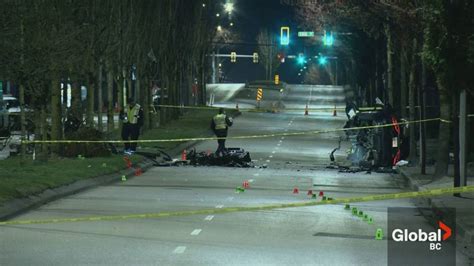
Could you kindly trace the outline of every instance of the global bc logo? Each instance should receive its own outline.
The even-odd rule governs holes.
[[[452,233],[452,229],[441,221],[438,221],[439,229],[435,231],[431,232],[425,232],[421,229],[417,229],[419,231],[411,232],[407,229],[397,229],[393,230],[392,235],[392,239],[397,242],[429,242],[429,249],[434,251],[438,250],[438,251],[442,249],[442,241],[446,241],[451,237]]]

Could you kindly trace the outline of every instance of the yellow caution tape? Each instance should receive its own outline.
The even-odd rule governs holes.
[[[41,140],[35,140],[31,141],[27,140],[24,140],[23,143],[28,144],[39,144],[43,143],[48,144],[67,144],[84,143],[82,144],[91,143],[110,143],[114,144],[127,143],[151,143],[174,142],[201,141],[206,141],[222,139],[245,139],[266,138],[286,136],[292,136],[311,135],[328,133],[349,131],[353,130],[372,129],[390,127],[394,126],[396,124],[390,123],[389,124],[385,124],[370,126],[355,127],[349,128],[344,128],[324,130],[309,131],[291,132],[287,132],[267,134],[254,135],[236,136],[223,138],[215,137],[186,138],[172,139],[139,140],[132,140],[128,141],[118,140],[49,140],[45,141]],[[412,121],[398,122],[397,125],[404,125],[416,123],[422,123],[440,121],[444,121],[439,118],[431,118],[433,119],[416,120]],[[446,123],[450,123],[450,121],[446,121]]]
[[[448,194],[474,192],[474,186],[466,186],[464,187],[451,187],[434,189],[418,192],[407,192],[379,195],[371,195],[367,196],[336,199],[321,201],[314,201],[280,204],[267,205],[244,207],[230,207],[218,209],[207,209],[184,211],[166,212],[122,215],[102,216],[70,218],[64,218],[33,220],[17,220],[0,222],[0,226],[5,225],[20,225],[43,224],[65,223],[78,222],[111,221],[134,219],[144,219],[170,217],[183,216],[216,214],[255,211],[289,208],[341,204],[363,202],[398,199],[424,197],[430,196],[435,197]]]

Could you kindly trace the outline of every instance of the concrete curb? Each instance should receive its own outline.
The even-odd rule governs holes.
[[[71,184],[53,189],[46,190],[36,195],[32,195],[26,198],[17,199],[7,202],[0,207],[0,221],[4,221],[12,218],[33,209],[35,209],[50,202],[99,186],[113,183],[121,181],[121,176],[125,175],[129,178],[133,178],[135,173],[134,169],[128,169],[114,173],[94,178],[81,180],[75,182]],[[136,165],[145,171],[153,167],[153,162],[145,159],[145,161]]]
[[[466,242],[469,246],[473,245],[474,236],[472,232],[470,232],[468,225],[462,222],[457,220],[456,223],[457,235],[461,238],[463,242]],[[407,182],[407,185],[413,190],[419,191],[424,189],[422,188],[422,184],[409,175],[403,168],[398,168],[397,171]],[[418,201],[419,203],[420,201],[425,205],[430,206],[434,214],[441,209],[448,207],[444,205],[442,201],[438,200],[435,198],[419,198]],[[439,221],[436,220],[436,215],[430,215],[425,217],[429,219],[430,223],[431,222],[435,224]]]

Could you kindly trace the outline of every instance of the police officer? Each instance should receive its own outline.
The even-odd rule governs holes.
[[[132,98],[128,98],[128,103],[125,107],[123,111],[121,111],[120,117],[123,121],[122,130],[122,138],[124,141],[133,140],[138,140],[140,132],[140,128],[142,127],[143,123],[143,110],[140,105],[136,103]],[[125,142],[124,153],[129,155],[133,154],[136,150],[137,143]]]
[[[211,128],[214,132],[217,137],[223,139],[218,139],[218,147],[216,151],[216,155],[221,155],[219,154],[225,155],[226,153],[225,143],[228,131],[228,127],[232,126],[233,124],[232,118],[227,116],[223,108],[219,108],[219,113],[215,116],[213,118],[211,122]]]

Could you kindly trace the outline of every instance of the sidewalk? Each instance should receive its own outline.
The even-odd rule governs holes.
[[[462,251],[472,258],[474,255],[474,193],[464,193],[460,197],[448,196],[429,198],[421,198],[415,203],[421,207],[430,207],[433,211],[429,214],[424,216],[433,224],[437,224],[437,210],[444,208],[456,208],[456,224],[458,249]],[[452,169],[450,169],[450,176],[446,176],[436,181],[432,181],[432,175],[434,172],[434,167],[427,167],[427,175],[420,175],[420,169],[417,165],[416,167],[400,167],[397,170],[407,181],[409,187],[416,191],[421,191],[444,187],[453,187]],[[468,181],[468,185],[474,185],[474,178],[473,173],[469,173]]]

